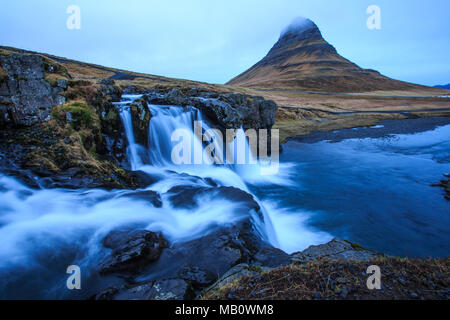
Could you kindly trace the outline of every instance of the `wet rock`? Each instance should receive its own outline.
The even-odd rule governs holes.
[[[142,201],[150,202],[154,206],[158,208],[162,207],[162,201],[160,196],[157,192],[149,190],[145,190],[147,191],[130,192],[123,195],[120,197],[133,198],[139,200],[144,200]]]
[[[200,197],[209,197],[211,200],[219,197],[225,199],[238,203],[243,204],[242,209],[247,212],[250,210],[260,211],[260,207],[253,197],[253,196],[237,188],[231,187],[205,187],[199,186],[188,185],[184,186],[177,186],[172,188],[167,192],[170,196],[170,200],[173,206],[183,208],[192,208],[197,206],[197,199]]]
[[[150,265],[141,273],[149,276],[140,277],[139,280],[156,280],[160,278],[176,278],[180,277],[192,283],[195,289],[199,290],[211,284],[236,265],[243,263],[264,266],[264,263],[277,266],[289,264],[289,256],[278,249],[272,247],[261,239],[250,220],[250,218],[236,223],[232,226],[220,227],[216,227],[216,230],[201,238],[182,243],[178,243],[163,251],[158,261]],[[276,257],[270,261],[266,258],[260,258],[269,256]],[[277,254],[269,254],[270,250]],[[202,281],[197,281],[199,276]]]
[[[291,254],[291,261],[295,263],[304,263],[308,262],[313,261],[319,258],[339,259],[350,260],[355,260],[366,261],[377,256],[377,253],[360,247],[354,248],[351,243],[341,239],[336,238],[329,242],[328,243],[316,246],[311,246],[302,252]]]
[[[110,288],[96,295],[94,299],[99,300],[188,300],[194,297],[192,289],[188,282],[180,279],[164,279],[166,280],[153,281],[139,284],[132,286],[127,286],[116,288]]]
[[[212,274],[208,270],[204,270],[198,267],[194,266],[186,266],[179,271],[177,277],[178,278],[185,280],[192,284],[193,286],[198,287],[203,287],[208,285],[213,282],[216,278],[216,275]]]
[[[203,92],[200,94],[195,90],[191,89],[184,93],[179,89],[176,88],[167,93],[155,90],[149,92],[145,95],[145,99],[150,103],[160,105],[168,105],[193,106],[201,110],[206,117],[222,128],[239,129],[239,128],[250,129],[269,129],[273,126],[278,108],[276,104],[272,101],[259,97],[240,94],[220,94],[213,92]]]
[[[112,253],[101,264],[100,274],[107,274],[117,272],[134,273],[140,270],[149,263],[156,261],[159,257],[163,248],[168,247],[168,243],[161,234],[158,234],[145,230],[131,232],[127,231],[113,231],[104,238],[103,245],[107,248],[112,249]]]
[[[155,175],[151,175],[142,171],[134,171],[129,174],[131,175],[136,182],[140,188],[145,188],[161,180],[162,178],[161,176]]]
[[[225,286],[230,283],[234,282],[237,279],[239,279],[246,276],[254,276],[258,274],[258,272],[254,270],[256,269],[251,269],[249,265],[244,263],[243,263],[233,267],[229,270],[218,280],[211,286],[203,292],[206,292],[213,291]]]
[[[151,117],[151,113],[147,103],[144,99],[140,99],[135,101],[129,106],[132,120],[134,134],[136,142],[141,145],[146,146],[148,145],[148,139],[149,125]]]

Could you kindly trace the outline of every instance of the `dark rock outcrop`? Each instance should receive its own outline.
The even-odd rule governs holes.
[[[144,96],[149,103],[159,105],[168,105],[191,106],[196,107],[214,123],[220,126],[224,129],[237,129],[241,128],[248,129],[271,129],[274,123],[278,107],[273,101],[267,100],[261,97],[230,93],[199,92],[194,88],[189,90],[185,93],[178,89],[173,89],[169,92],[159,91],[151,91]]]
[[[46,81],[46,74],[66,73],[63,67],[39,55],[35,55],[19,53],[12,53],[10,54],[0,54],[0,74],[4,74],[0,77],[0,126],[8,125],[21,126],[30,126],[37,123],[49,120],[52,107],[56,105],[60,105],[64,104],[66,100],[63,94],[67,87],[67,81],[63,79],[52,81]]]
[[[157,260],[126,259],[125,268],[121,267],[121,256],[128,257],[128,252],[141,251],[140,247],[149,240],[142,241],[142,236],[135,236],[125,237],[126,232],[113,232],[104,239],[103,244],[107,247],[115,247],[112,261],[118,261],[120,267],[113,270],[127,275],[135,274],[129,285],[109,288],[96,295],[95,299],[165,299],[192,298],[202,290],[214,283],[221,276],[238,264],[245,263],[253,265],[259,268],[276,267],[289,264],[290,256],[282,251],[273,247],[262,240],[251,221],[247,218],[231,226],[223,226],[198,239],[175,244],[169,248],[165,248]],[[157,239],[151,239],[148,243],[155,245]],[[110,271],[109,264],[102,264],[108,267],[106,274]],[[157,248],[165,246],[158,243]],[[104,269],[101,274],[105,274]]]
[[[143,146],[148,146],[148,139],[149,125],[151,117],[151,113],[148,107],[147,103],[144,99],[140,99],[135,101],[129,106],[131,115],[135,140],[137,143]]]
[[[186,300],[191,299],[195,296],[189,283],[181,279],[168,279],[166,280],[152,281],[135,285],[129,285],[116,288],[110,288],[94,296],[94,300]]]
[[[231,226],[221,227],[201,238],[182,243],[178,243],[169,248],[164,250],[158,261],[150,265],[142,274],[148,274],[150,280],[155,274],[159,278],[181,278],[190,281],[197,290],[210,284],[227,271],[234,266],[241,263],[246,263],[270,267],[288,264],[290,260],[290,256],[280,250],[273,247],[269,244],[262,240],[250,219],[245,219]]]
[[[301,252],[292,254],[292,262],[297,263],[304,263],[308,262],[313,261],[320,258],[337,259],[350,260],[357,260],[366,261],[376,257],[378,254],[373,251],[365,249],[360,246],[341,239],[336,238],[329,242],[328,243],[316,246],[311,246],[305,250]]]
[[[141,200],[147,202],[149,202],[154,206],[158,208],[162,207],[162,203],[160,195],[157,192],[149,190],[145,190],[147,191],[141,191],[125,193],[125,194],[120,197],[122,197],[131,198],[137,200]]]
[[[157,234],[146,230],[141,230],[137,231],[114,231],[107,235],[103,241],[103,245],[107,248],[112,249],[112,252],[101,265],[100,274],[106,274],[118,272],[135,273],[142,269],[145,265],[158,259],[161,253],[162,249],[168,246],[168,243],[161,234]]]
[[[191,185],[184,186],[177,186],[172,188],[167,192],[170,196],[170,200],[173,206],[177,208],[192,208],[197,206],[197,197],[202,196],[207,196],[212,199],[218,197],[229,200],[237,204],[243,204],[242,208],[247,212],[250,210],[254,210],[259,213],[260,207],[253,197],[253,196],[237,188],[231,187],[206,187]]]

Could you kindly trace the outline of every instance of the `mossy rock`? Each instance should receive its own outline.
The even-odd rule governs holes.
[[[68,112],[72,116],[72,120],[70,123],[73,129],[78,130],[83,128],[88,129],[99,128],[99,119],[93,108],[81,102],[73,102],[73,103],[61,106],[54,107],[51,116],[60,121],[66,121],[66,116]]]

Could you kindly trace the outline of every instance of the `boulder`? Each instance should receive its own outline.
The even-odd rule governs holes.
[[[149,263],[156,261],[159,257],[163,248],[168,247],[168,243],[161,234],[156,234],[156,233],[144,230],[134,231],[123,231],[117,230],[110,233],[103,239],[103,245],[107,248],[113,249],[111,253],[101,264],[100,274],[108,274],[117,272],[130,273],[136,273]]]
[[[141,191],[129,192],[122,195],[120,197],[133,198],[137,200],[140,200],[151,203],[154,207],[161,208],[162,206],[162,201],[160,196],[157,192],[149,190],[144,190],[146,191]]]
[[[230,269],[211,286],[204,291],[204,293],[208,292],[212,290],[213,291],[223,287],[231,283],[240,278],[248,276],[249,277],[258,275],[260,272],[273,270],[271,268],[263,267],[265,268],[256,267],[252,267],[247,264],[243,263],[238,265],[237,265]]]
[[[336,238],[331,241],[325,244],[314,246],[314,245],[301,252],[295,253],[291,255],[291,261],[295,263],[304,263],[308,262],[313,261],[320,258],[337,259],[361,261],[367,261],[379,255],[375,252],[370,250],[365,249],[360,246],[341,239]]]
[[[243,263],[262,266],[274,267],[289,264],[290,260],[289,255],[265,242],[260,238],[249,218],[229,226],[221,227],[201,238],[181,243],[176,243],[170,248],[164,250],[158,260],[142,271],[143,276],[139,277],[139,281],[144,281],[173,278],[182,279],[189,282],[197,292],[210,285],[234,266]]]
[[[174,207],[179,208],[192,208],[197,206],[197,198],[207,196],[211,198],[218,198],[218,197],[232,201],[236,203],[242,204],[243,211],[247,212],[250,210],[260,211],[260,207],[251,194],[234,187],[212,187],[193,185],[185,185],[183,186],[177,186],[172,188],[167,192],[170,196],[169,199]]]

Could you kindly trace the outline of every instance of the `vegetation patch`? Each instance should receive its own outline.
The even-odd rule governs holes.
[[[0,83],[1,83],[8,80],[9,78],[8,74],[0,65]]]
[[[60,76],[66,79],[66,78],[70,78],[70,76],[68,72],[66,67],[58,63],[51,59],[44,56],[40,56],[42,57],[42,61],[44,68],[45,73],[48,74],[55,74]]]
[[[450,258],[426,260],[390,257],[378,257],[367,262],[357,261],[320,259],[303,265],[292,265],[278,268],[268,272],[242,278],[228,285],[206,294],[201,299],[207,300],[211,299],[230,300],[316,300],[320,299],[333,300],[349,299],[353,300],[364,299],[396,299],[400,300],[419,299],[437,299],[448,300],[450,296]],[[376,265],[380,267],[381,273],[381,290],[368,290],[367,285],[367,280],[369,276],[366,272],[369,265]]]
[[[88,106],[84,103],[80,102],[75,102],[61,106],[54,107],[51,116],[60,121],[64,121],[69,122],[73,129],[78,130],[82,128],[88,129],[98,125],[99,121],[98,117],[93,108]]]

